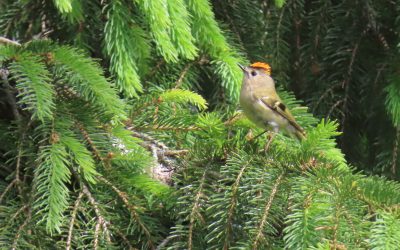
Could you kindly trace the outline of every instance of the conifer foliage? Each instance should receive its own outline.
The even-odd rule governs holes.
[[[399,221],[400,185],[397,181],[367,174],[387,169],[387,158],[397,161],[397,148],[389,154],[381,153],[376,166],[363,166],[357,160],[357,170],[351,166],[354,154],[348,160],[336,144],[336,137],[347,138],[349,120],[359,119],[349,112],[354,92],[348,84],[367,86],[371,80],[387,76],[388,82],[381,90],[385,97],[380,114],[393,129],[399,126],[399,97],[396,59],[388,56],[386,46],[378,57],[383,69],[361,75],[370,64],[361,67],[359,60],[368,43],[356,38],[337,39],[341,26],[330,25],[328,20],[346,26],[353,20],[355,29],[364,29],[355,22],[357,15],[367,15],[378,37],[396,20],[378,18],[389,6],[382,4],[323,1],[167,0],[128,0],[88,1],[72,0],[18,1],[6,0],[0,2],[0,220],[0,247],[7,249],[394,249],[400,244]],[[276,135],[269,148],[265,149],[270,133],[264,134],[239,112],[237,104],[242,74],[237,64],[250,59],[271,62],[273,76],[278,80],[280,97],[307,132],[307,138],[301,142],[282,134]],[[326,102],[318,103],[325,86],[316,84],[322,81],[345,84],[344,93],[332,89]],[[339,120],[316,118],[293,93],[305,98],[318,116],[324,113]],[[301,75],[304,65],[301,60],[308,61],[313,72]],[[343,93],[345,104],[328,106],[341,97]],[[328,66],[344,63],[347,67],[334,70]],[[288,84],[297,78],[302,88]],[[301,24],[310,31],[300,36]],[[378,40],[391,48],[393,41]],[[367,141],[378,134],[367,133]]]

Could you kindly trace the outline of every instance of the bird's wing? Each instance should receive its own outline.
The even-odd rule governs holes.
[[[269,108],[284,118],[298,131],[302,134],[304,134],[305,133],[303,128],[296,122],[294,117],[286,107],[281,101],[274,98],[264,96],[259,98],[259,100]]]

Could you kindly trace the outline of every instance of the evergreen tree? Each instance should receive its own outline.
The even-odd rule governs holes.
[[[400,244],[399,219],[400,185],[397,181],[399,106],[397,59],[397,7],[394,2],[352,1],[288,1],[228,0],[224,1],[192,0],[111,0],[107,1],[53,0],[2,0],[0,4],[0,192],[0,246],[6,249],[336,249],[394,249]],[[307,139],[300,142],[281,134],[277,135],[268,151],[263,150],[269,133],[259,136],[263,131],[256,127],[239,112],[237,103],[242,73],[237,63],[247,64],[247,60],[268,61],[272,66],[273,77],[278,81],[280,96],[307,133]],[[305,100],[309,110],[294,95]],[[371,174],[387,175],[391,180]],[[336,144],[336,136],[345,156]]]

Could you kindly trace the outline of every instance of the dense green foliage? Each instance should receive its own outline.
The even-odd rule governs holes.
[[[395,249],[400,243],[400,186],[397,169],[400,114],[400,91],[398,71],[398,10],[396,2],[360,1],[286,1],[230,0],[220,1],[198,0],[110,0],[106,1],[56,0],[2,0],[0,4],[0,213],[0,247],[8,249]],[[265,149],[270,133],[264,134],[240,113],[237,102],[243,74],[237,64],[255,60],[269,62],[282,99],[307,133],[307,139],[300,142],[281,134],[276,135],[269,148]]]

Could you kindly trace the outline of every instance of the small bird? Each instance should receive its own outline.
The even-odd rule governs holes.
[[[286,131],[289,135],[293,135],[300,140],[305,139],[305,131],[295,120],[295,119],[286,106],[282,102],[275,89],[275,83],[271,76],[271,67],[265,63],[257,62],[245,67],[239,64],[239,66],[244,72],[243,82],[240,95],[240,104],[246,116],[258,126],[265,129],[272,128],[275,133],[277,133],[281,130]],[[272,139],[271,137],[267,147]]]

